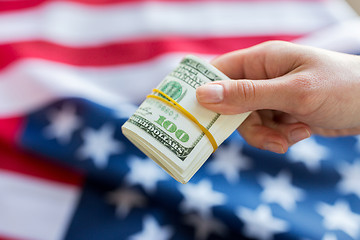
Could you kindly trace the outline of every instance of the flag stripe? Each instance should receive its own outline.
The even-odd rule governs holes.
[[[1,235],[1,232],[0,235],[0,240],[22,240],[19,238],[12,238]]]
[[[23,124],[24,124],[25,118],[23,117],[16,117],[12,118],[0,118],[0,140],[4,141],[4,140],[9,144],[16,144],[19,140]]]
[[[220,37],[224,38],[236,36],[301,35],[320,29],[340,19],[349,17],[349,11],[340,7],[339,1],[330,1],[326,3],[316,2],[264,2],[260,4],[253,2],[224,2],[150,2],[134,4],[93,7],[67,2],[51,2],[31,9],[0,15],[0,43],[24,42],[36,40],[48,42],[66,46],[84,47],[118,42],[140,40],[171,36],[181,36],[187,38],[211,38]],[[200,19],[207,19],[207,25]],[[217,21],[211,21],[215,17]],[[336,8],[341,10],[334,11]]]
[[[276,36],[264,36],[221,38],[201,38],[195,39],[177,38],[173,37],[171,38],[153,39],[131,42],[109,44],[104,46],[81,48],[68,47],[59,45],[49,42],[40,41],[22,42],[0,45],[0,51],[3,55],[0,61],[0,69],[5,67],[15,61],[25,58],[37,58],[60,62],[78,66],[104,66],[135,63],[148,60],[168,52],[188,52],[204,54],[211,54],[215,55],[243,48],[249,47],[255,44],[270,40],[280,40],[291,41],[301,36],[295,35],[278,35]]]
[[[0,170],[0,192],[5,193],[1,195],[0,202],[0,235],[9,236],[14,238],[33,239],[62,239],[65,233],[74,211],[80,194],[79,188],[74,186],[55,183],[11,172]]]
[[[25,114],[61,97],[81,97],[116,109],[119,108],[120,104],[126,101],[140,102],[149,93],[151,89],[163,79],[178,63],[185,54],[184,53],[178,54],[171,53],[152,60],[141,63],[128,65],[109,67],[96,68],[90,67],[79,67],[37,59],[29,59],[17,62],[0,73],[0,117],[17,117]],[[137,94],[132,94],[136,87]],[[137,85],[141,81],[141,88]],[[141,80],[146,78],[146,82]],[[12,94],[15,92],[19,94]]]
[[[20,0],[16,1],[8,1],[0,2],[0,11],[11,11],[24,9],[38,6],[49,1],[47,0],[31,0],[33,1],[25,0]],[[105,5],[117,4],[140,3],[149,2],[149,0],[100,0],[102,1],[94,0],[53,0],[56,1],[69,2],[73,2],[82,4],[98,6]],[[294,1],[294,2],[298,1],[319,2],[324,2],[328,0],[240,0],[246,2],[252,2],[256,1],[258,2],[281,1],[285,2],[286,1]],[[152,2],[201,2],[205,0],[152,0]],[[222,1],[220,2],[227,1],[229,2],[234,1],[239,1],[239,0],[212,0],[213,2],[218,1]]]
[[[0,142],[0,170],[5,170],[22,174],[33,177],[40,178],[40,179],[55,182],[61,184],[76,186],[80,186],[83,180],[83,176],[78,172],[68,168],[59,165],[49,161],[48,159],[44,159],[38,156],[33,155],[28,152],[24,152],[16,147],[7,146]]]
[[[352,54],[360,53],[360,31],[354,31],[354,29],[360,29],[360,18],[354,18],[348,21],[344,21],[337,25],[329,28],[326,28],[313,34],[305,38],[297,39],[296,42],[300,44],[311,45],[316,47],[325,48],[330,50],[342,52]]]

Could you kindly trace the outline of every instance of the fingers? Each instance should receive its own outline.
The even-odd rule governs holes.
[[[245,140],[247,142],[251,145],[257,148],[274,152],[282,154],[286,152],[288,148],[288,145],[286,140],[280,132],[276,131],[270,127],[264,126],[261,117],[256,113],[252,113],[241,125],[238,129],[239,132]]]
[[[286,152],[290,146],[298,142],[311,136],[311,132],[310,127],[303,123],[280,123],[273,121],[273,116],[265,116],[264,111],[260,113],[254,111],[243,123],[238,129],[239,132],[247,142],[251,145],[260,149],[266,150],[282,154]]]
[[[199,103],[210,110],[223,114],[234,114],[263,109],[267,109],[276,110],[298,116],[305,116],[318,108],[327,97],[327,94],[319,94],[319,89],[324,87],[323,80],[316,74],[311,71],[310,56],[317,55],[311,50],[291,43],[276,41],[271,41],[246,49],[240,50],[223,55],[212,61],[212,64],[227,75],[231,79],[240,79],[238,80],[225,80],[206,84],[197,88],[197,98]]]
[[[292,43],[280,41],[270,41],[252,47],[231,52],[220,56],[214,59],[211,63],[231,79],[254,79],[252,80],[275,78],[283,75],[289,72],[295,68],[301,63],[298,52],[299,46]]]
[[[331,137],[347,136],[358,135],[360,134],[360,127],[351,128],[343,129],[328,129],[317,127],[312,127],[311,129],[313,133],[324,136]]]

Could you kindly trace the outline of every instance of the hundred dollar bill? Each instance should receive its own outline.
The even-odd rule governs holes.
[[[172,105],[169,100],[157,92],[149,93],[163,98],[165,100],[161,100],[154,98],[146,98],[136,111],[122,127],[123,134],[135,145],[149,157],[157,163],[179,182],[184,183],[188,182],[191,178],[210,156],[214,150],[209,138],[199,126],[185,114]],[[189,55],[183,59],[173,72],[170,73],[156,88],[170,97],[185,109],[204,127],[211,133],[218,146],[245,120],[249,113],[245,113],[236,115],[222,115],[204,108],[197,102],[196,95],[196,88],[208,82],[224,80],[229,78],[209,63],[195,56]]]

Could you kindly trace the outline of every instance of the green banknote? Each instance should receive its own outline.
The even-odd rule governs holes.
[[[214,149],[208,137],[200,127],[187,115],[182,111],[177,108],[165,97],[161,94],[155,92],[151,94],[158,96],[158,98],[146,98],[136,111],[122,127],[123,134],[142,151],[156,162],[178,181],[184,183],[188,182],[195,173],[204,163],[209,157]],[[213,66],[205,61],[195,56],[189,55],[183,59],[180,63],[156,88],[169,97],[188,112],[205,128],[209,131],[219,146],[245,119],[249,113],[234,115],[221,115],[204,108],[196,101],[196,88],[206,83],[214,81],[220,81],[229,78]]]

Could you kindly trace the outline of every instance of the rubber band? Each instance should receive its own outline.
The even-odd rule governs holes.
[[[217,150],[218,146],[213,136],[197,119],[189,112],[173,99],[169,96],[160,90],[156,89],[153,89],[153,92],[157,92],[158,93],[167,99],[169,101],[167,101],[163,98],[159,96],[151,94],[146,97],[149,98],[154,98],[170,105],[176,108],[192,121],[200,128],[207,137],[209,140],[214,150],[213,152],[215,152]]]

